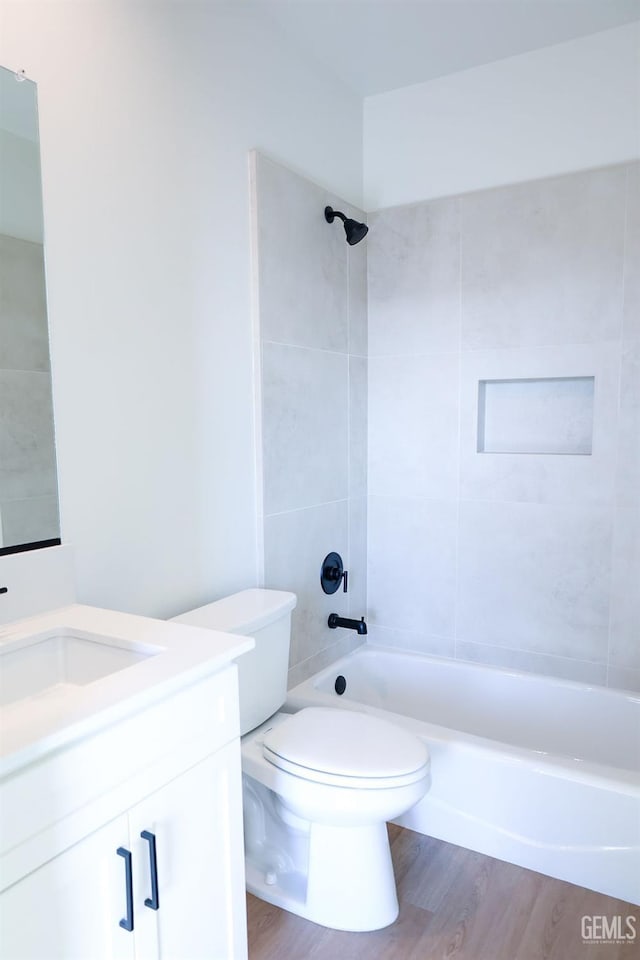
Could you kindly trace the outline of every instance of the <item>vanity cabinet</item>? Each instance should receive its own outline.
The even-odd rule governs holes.
[[[234,743],[208,758],[136,806],[129,814],[130,849],[133,856],[133,895],[136,960],[203,958],[235,959],[245,956],[244,931],[245,892],[240,783],[240,762],[238,745]],[[143,834],[156,837],[158,910],[151,908],[153,893],[151,843]],[[122,882],[119,902],[122,907]]]
[[[240,760],[237,703],[236,669],[234,665],[53,758],[34,766],[5,785],[0,800],[16,831],[13,844],[3,821],[3,855],[0,861],[0,879],[5,890],[0,897],[0,956],[5,960],[242,960],[246,957],[246,937]]]
[[[123,900],[122,891],[121,861],[117,862],[115,851],[127,837],[127,817],[121,817],[101,828],[6,890],[0,898],[0,955],[7,960],[44,958],[74,960],[135,960],[135,950],[132,937],[119,927],[116,916]]]

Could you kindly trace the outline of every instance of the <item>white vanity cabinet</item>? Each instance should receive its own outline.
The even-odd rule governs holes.
[[[135,960],[133,937],[118,926],[117,912],[124,903],[121,862],[117,862],[115,852],[127,837],[127,819],[125,815],[104,826],[13,885],[0,896],[0,955],[7,960],[58,958],[69,960]]]
[[[203,958],[235,959],[246,957],[244,918],[245,906],[239,748],[235,742],[202,762],[135,807],[128,816],[134,871],[133,884],[134,930],[136,941],[136,960]],[[144,839],[142,833],[156,836],[158,910],[151,909],[153,889],[150,839]]]
[[[239,735],[236,666],[231,665],[39,762],[35,762],[0,783],[0,957],[4,960],[242,960],[247,956]]]

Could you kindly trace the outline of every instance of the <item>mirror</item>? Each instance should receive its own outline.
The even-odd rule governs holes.
[[[46,305],[40,165],[36,88],[34,83],[0,67],[0,555],[60,543],[59,519],[48,328]]]

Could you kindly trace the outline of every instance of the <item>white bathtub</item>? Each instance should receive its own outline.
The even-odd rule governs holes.
[[[288,692],[287,708],[296,710],[309,705],[337,706],[383,715],[414,732],[428,745],[432,763],[432,788],[425,798],[398,822],[406,827],[636,904],[640,903],[640,697],[599,687],[397,651],[367,644]],[[333,685],[338,674],[348,682],[343,696],[337,695]]]

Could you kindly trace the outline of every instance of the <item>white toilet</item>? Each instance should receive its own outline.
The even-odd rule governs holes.
[[[326,927],[352,931],[367,931],[385,927],[397,918],[398,904],[385,822],[402,814],[422,798],[429,788],[429,754],[420,740],[403,729],[371,715],[350,710],[311,707],[292,714],[278,712],[286,698],[291,613],[297,601],[294,593],[250,589],[174,618],[179,622],[255,637],[256,648],[238,660],[241,722],[246,874],[247,889],[254,895]]]

